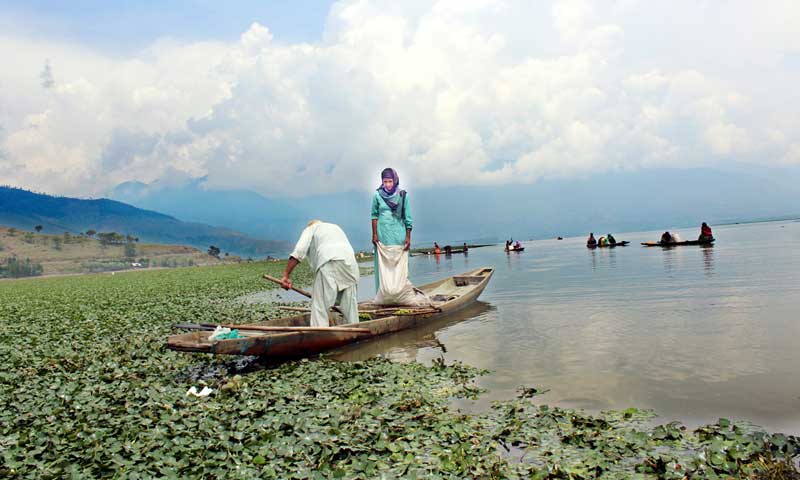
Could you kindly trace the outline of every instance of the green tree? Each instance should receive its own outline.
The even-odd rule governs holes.
[[[0,278],[6,277],[9,278],[16,278],[41,275],[43,272],[43,268],[41,264],[32,262],[29,258],[24,261],[17,260],[17,256],[13,256],[2,263],[0,263]]]
[[[134,244],[130,242],[129,242],[125,244],[124,249],[124,254],[127,259],[132,260],[135,258],[137,252]]]
[[[211,245],[208,249],[208,254],[216,258],[219,258],[221,251],[217,246]]]
[[[8,229],[8,236],[12,237],[16,236],[17,231],[14,227]]]
[[[41,231],[43,228],[43,226],[41,225],[37,225],[34,227],[37,233],[41,232]]]
[[[118,245],[123,243],[125,237],[117,232],[100,232],[102,233],[97,233],[97,237],[102,245],[106,246],[113,244]]]
[[[94,231],[96,230],[90,229],[85,232],[85,233],[87,236],[91,238],[92,237],[98,232]]]

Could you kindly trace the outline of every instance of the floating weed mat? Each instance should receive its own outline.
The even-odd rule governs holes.
[[[691,432],[674,423],[652,427],[652,413],[633,409],[596,415],[533,404],[537,389],[523,389],[519,399],[494,404],[488,411],[466,416],[449,408],[451,398],[480,395],[472,380],[484,372],[462,365],[396,364],[380,358],[363,362],[303,361],[253,370],[248,362],[210,356],[175,353],[163,347],[173,323],[251,323],[273,314],[269,305],[242,305],[236,298],[264,289],[261,273],[279,274],[284,264],[271,262],[230,266],[0,283],[0,478],[573,478],[797,478],[792,459],[799,453],[795,437],[767,433],[723,420]],[[196,398],[185,395],[192,382],[204,382],[215,391],[207,398]],[[307,270],[300,270],[300,279],[311,280]]]

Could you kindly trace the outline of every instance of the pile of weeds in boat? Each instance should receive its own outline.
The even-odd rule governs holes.
[[[230,266],[0,283],[0,478],[150,478],[163,476],[181,478],[574,478],[792,478],[799,443],[795,437],[767,433],[723,420],[690,432],[675,423],[652,427],[652,414],[634,409],[594,414],[533,404],[536,389],[524,389],[517,400],[497,403],[486,412],[464,415],[449,408],[451,398],[478,396],[473,379],[482,372],[465,365],[398,364],[380,358],[364,362],[304,361],[237,373],[234,360],[169,352],[163,346],[172,324],[200,322],[239,323],[260,321],[279,312],[269,305],[244,304],[236,298],[273,286],[258,279],[262,273],[279,274],[282,263],[259,263]],[[186,389],[202,381],[215,391],[206,398],[187,396]],[[298,272],[301,283],[310,279],[307,269]]]

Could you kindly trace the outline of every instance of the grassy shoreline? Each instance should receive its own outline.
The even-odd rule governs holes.
[[[800,447],[797,438],[764,432],[724,420],[689,432],[677,424],[649,425],[653,413],[634,409],[594,414],[533,404],[534,389],[522,390],[518,399],[496,403],[489,411],[467,415],[450,408],[450,398],[480,395],[472,380],[483,372],[464,365],[399,364],[380,359],[350,363],[325,360],[294,362],[279,366],[251,365],[242,371],[236,359],[176,353],[163,348],[174,323],[250,323],[281,314],[275,305],[243,304],[238,297],[275,287],[259,278],[261,273],[280,274],[286,262],[258,262],[233,265],[132,272],[125,275],[98,275],[21,280],[0,285],[0,478],[150,478],[160,476],[189,478],[611,478],[746,478],[775,470],[775,478],[795,478],[789,463]],[[207,399],[186,396],[187,388],[206,385],[215,390]],[[310,272],[303,264],[296,272],[297,284],[310,282]]]

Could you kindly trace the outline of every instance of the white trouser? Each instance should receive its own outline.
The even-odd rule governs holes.
[[[331,260],[320,267],[315,276],[312,292],[310,325],[317,327],[329,327],[328,309],[337,303],[343,313],[345,322],[349,324],[358,323],[357,288],[358,273],[357,266],[353,267],[340,260]]]

